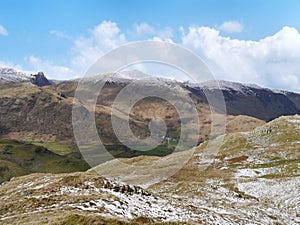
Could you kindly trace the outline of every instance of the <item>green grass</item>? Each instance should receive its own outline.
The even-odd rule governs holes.
[[[68,144],[59,143],[53,142],[43,143],[35,142],[31,142],[35,145],[41,146],[46,148],[51,151],[59,155],[67,155],[72,153],[73,151],[74,153],[74,147],[72,145]]]
[[[25,175],[29,173],[28,171],[16,164],[12,162],[5,160],[0,160],[0,183],[3,183],[1,182],[6,181],[13,177]]]
[[[115,158],[130,158],[144,155],[151,156],[165,156],[170,154],[174,151],[175,147],[170,145],[168,146],[164,145],[160,145],[155,148],[151,150],[146,151],[142,151],[132,150],[125,146],[120,144],[108,144],[104,145],[107,151]],[[82,146],[82,150],[85,151],[91,151],[89,152],[97,151],[97,155],[98,153],[100,158],[101,156],[100,149],[98,152],[97,150],[97,146],[88,145],[86,146]],[[103,156],[104,158],[107,153],[108,152],[103,152]],[[88,155],[88,152],[85,154]]]
[[[21,142],[13,140],[0,140],[0,181],[8,180],[12,177],[36,172],[59,173],[85,171],[91,167],[82,159],[70,156],[62,156],[55,153],[51,151],[44,147],[25,142]]]

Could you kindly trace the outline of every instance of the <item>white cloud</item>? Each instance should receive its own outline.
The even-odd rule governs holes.
[[[57,79],[61,80],[68,79],[73,75],[74,77],[74,71],[71,69],[67,67],[55,65],[50,61],[46,60],[43,60],[39,58],[34,56],[31,56],[27,59],[31,66],[37,71],[43,71],[47,77],[51,77],[51,79]]]
[[[242,32],[244,28],[242,24],[240,22],[236,21],[229,21],[225,22],[219,26],[218,25],[218,29],[227,33],[238,33]]]
[[[46,76],[52,79],[68,79],[78,77],[82,77],[88,68],[105,53],[127,42],[125,35],[121,31],[118,27],[117,24],[109,21],[104,21],[92,29],[89,30],[89,34],[78,38],[73,42],[73,46],[71,50],[73,54],[73,58],[69,61],[71,62],[66,66],[58,65],[48,60],[43,60],[39,58],[34,56],[30,56],[24,59],[36,70],[45,72]],[[62,32],[53,30],[49,33],[58,36],[62,38],[69,38]]]
[[[69,40],[72,38],[68,35],[67,35],[61,31],[55,30],[51,30],[49,33],[52,35],[57,36],[57,37]]]
[[[300,57],[300,34],[295,28],[289,27],[284,27],[279,31],[273,35],[269,36],[257,41],[233,39],[229,37],[223,37],[217,28],[193,26],[188,28],[180,27],[180,31],[182,39],[180,44],[198,54],[209,67],[217,79],[227,80],[245,83],[255,83],[266,87],[289,90],[300,91],[300,69],[299,65]],[[72,52],[73,56],[70,60],[70,63],[65,66],[57,65],[48,60],[42,60],[34,56],[28,57],[28,60],[35,69],[44,71],[47,76],[57,79],[63,79],[83,76],[87,69],[104,54],[115,48],[128,42],[125,33],[121,31],[116,23],[108,21],[104,21],[88,31],[87,35],[77,38],[73,43]],[[155,29],[145,24],[141,25],[137,29],[137,34],[154,33]],[[167,41],[173,42],[172,38],[164,39],[157,36],[152,36],[151,40]],[[176,78],[182,81],[182,77],[177,76]],[[142,40],[137,37],[136,40]]]
[[[7,36],[8,35],[8,31],[7,30],[4,26],[0,25],[0,35]]]
[[[188,33],[182,35],[182,44],[187,47],[193,50],[202,57],[218,79],[223,79],[241,82],[256,83],[268,87],[295,90],[300,91],[300,69],[299,65],[300,57],[300,34],[295,28],[289,27],[283,27],[280,31],[273,35],[262,39],[258,41],[232,39],[230,38],[221,36],[218,30],[207,27],[189,27]]]
[[[89,31],[89,37],[81,37],[75,40],[74,44],[73,51],[75,55],[74,59],[72,61],[72,66],[79,76],[82,76],[87,69],[101,56],[111,50],[117,47],[126,43],[127,41],[125,36],[118,27],[116,23],[108,21],[103,21],[103,22]]]
[[[166,27],[162,29],[156,29],[148,24],[143,22],[134,26],[134,31],[130,31],[129,33],[137,38],[141,39],[145,39],[152,38],[156,37],[160,39],[171,39],[173,35],[173,31],[170,27]]]

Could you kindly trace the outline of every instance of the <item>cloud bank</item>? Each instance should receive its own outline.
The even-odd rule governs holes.
[[[228,21],[215,28],[202,26],[191,26],[187,28],[180,28],[181,34],[178,44],[191,50],[201,58],[206,63],[217,79],[227,80],[245,83],[255,83],[266,87],[296,91],[300,91],[300,69],[299,65],[300,59],[300,34],[295,28],[286,26],[281,29],[276,33],[257,41],[235,39],[221,35],[221,31],[229,33],[242,32],[244,28],[243,25],[235,21]],[[68,66],[57,66],[48,61],[44,62],[35,57],[30,59],[31,65],[44,71],[51,76],[61,73],[67,78],[82,76],[89,66],[97,60],[100,56],[113,49],[128,42],[128,36],[134,35],[137,40],[165,40],[172,41],[173,32],[170,28],[156,29],[145,23],[137,24],[132,31],[122,31],[115,22],[108,21],[104,21],[88,31],[87,35],[76,38],[73,38],[73,46],[71,50],[73,57]],[[181,78],[175,76],[174,78],[181,80]]]
[[[283,27],[280,31],[273,35],[262,39],[258,41],[232,39],[230,38],[221,36],[219,31],[215,29],[207,27],[190,27],[188,33],[182,37],[182,44],[200,55],[214,73],[217,79],[221,79],[241,82],[254,83],[269,87],[294,90],[300,91],[300,68],[298,65],[300,58],[300,34],[295,28],[289,27]]]
[[[121,32],[121,31],[115,22],[105,21],[100,24],[92,29],[89,30],[89,35],[85,37],[79,37],[74,43],[72,50],[75,56],[72,60],[72,67],[82,75],[87,70],[89,66],[95,62],[103,55],[113,49],[128,42],[127,41],[125,34]]]

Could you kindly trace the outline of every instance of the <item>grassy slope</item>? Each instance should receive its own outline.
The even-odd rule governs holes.
[[[196,215],[200,215],[199,224],[218,224],[225,224],[225,222],[232,224],[293,224],[292,220],[300,215],[295,213],[295,209],[299,204],[297,199],[299,187],[299,158],[300,116],[290,116],[277,119],[250,132],[229,134],[225,136],[223,145],[212,163],[205,171],[199,170],[200,157],[206,144],[199,146],[188,164],[168,180],[156,184],[147,189],[173,201],[177,201],[180,206],[186,205]],[[1,187],[4,197],[12,189],[16,187],[21,183],[27,185],[33,176],[38,181],[35,185],[43,184],[46,180],[48,185],[40,189],[29,188],[32,196],[24,196],[22,204],[26,204],[34,209],[43,204],[52,206],[56,197],[35,199],[34,196],[41,196],[56,188],[60,193],[60,188],[67,182],[69,186],[76,187],[85,185],[85,181],[92,181],[87,172],[82,174],[84,180],[72,178],[77,177],[69,174],[51,175],[51,183],[48,182],[48,175],[42,180],[43,175],[35,174],[15,179]],[[47,214],[51,212],[38,212],[39,218],[57,218],[56,223],[61,224],[96,224],[99,220],[105,224],[124,224],[128,222],[132,224],[136,221],[129,221],[124,218],[111,220],[107,218],[93,217],[95,211],[82,211],[72,208],[65,208],[69,211],[57,210],[53,211],[53,215]],[[13,199],[2,203],[2,209],[13,215],[25,209],[13,204]],[[157,159],[157,157],[142,156],[137,158],[127,159],[122,159],[123,162],[138,165]],[[74,199],[88,197],[84,195],[75,195],[70,198],[62,197],[64,202],[74,203]],[[110,197],[99,196],[99,190],[89,198],[95,201],[96,197],[102,199],[110,199]],[[22,191],[16,196],[11,193],[12,199],[21,196]],[[95,174],[94,181],[99,181],[99,175]],[[24,217],[32,223],[32,216]],[[241,172],[250,171],[250,175]],[[23,218],[14,218],[24,222]],[[31,204],[30,199],[38,205]],[[63,176],[71,177],[63,180]],[[139,225],[144,223],[137,220]],[[146,220],[145,224],[153,224],[147,221]],[[115,165],[111,164],[110,170]],[[99,207],[99,212],[104,209]],[[15,211],[13,207],[19,207]],[[12,218],[5,221],[15,220]],[[63,216],[58,218],[54,216]]]
[[[83,171],[87,170],[89,166],[84,160],[74,157],[62,156],[50,151],[43,147],[28,143],[11,140],[0,140],[0,183],[13,177],[18,176],[35,172],[40,172],[57,173],[68,172]]]

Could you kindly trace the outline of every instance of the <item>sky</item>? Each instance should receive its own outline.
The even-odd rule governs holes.
[[[64,0],[28,0],[24,1],[14,0],[0,0],[0,66],[8,66],[31,71],[43,71],[50,79],[69,79],[83,76],[86,71],[99,57],[113,49],[130,42],[148,40],[166,41],[178,44],[190,50],[203,60],[217,79],[248,83],[255,83],[265,87],[296,91],[300,92],[300,1],[294,0],[280,1],[276,0],[270,1],[246,0],[241,1],[233,0],[188,0],[184,1],[174,0],[146,0],[142,1],[132,0]]]

